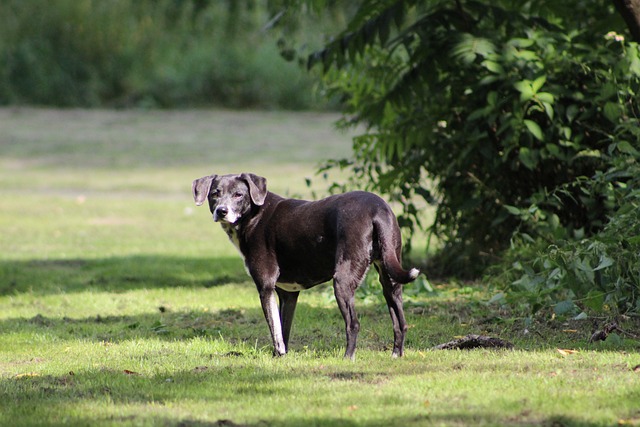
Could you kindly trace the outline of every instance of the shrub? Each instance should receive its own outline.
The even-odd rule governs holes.
[[[534,312],[545,304],[554,304],[557,312],[572,311],[579,300],[593,307],[638,310],[638,251],[636,239],[623,234],[637,231],[637,154],[640,131],[637,102],[640,85],[640,59],[638,45],[609,30],[625,27],[613,4],[541,1],[518,4],[506,1],[404,1],[365,1],[341,34],[309,58],[310,67],[319,64],[325,69],[328,92],[345,100],[344,126],[360,125],[364,133],[354,139],[354,157],[331,164],[350,168],[359,183],[402,200],[405,211],[399,222],[409,229],[422,226],[417,196],[437,206],[435,223],[429,228],[444,244],[433,264],[444,273],[475,277],[487,266],[507,258],[521,258],[514,264],[519,276],[510,288],[508,298],[527,297]]]
[[[583,181],[578,184],[583,193],[590,196],[594,193],[593,189],[607,188],[616,207],[609,220],[600,231],[589,237],[567,238],[552,239],[552,228],[547,226],[538,236],[538,240],[532,243],[530,235],[516,233],[512,250],[506,261],[512,261],[512,268],[497,276],[511,284],[506,289],[507,301],[524,306],[533,313],[545,308],[553,307],[556,315],[585,316],[595,314],[612,316],[621,313],[640,312],[640,152],[622,140],[619,144],[613,143],[607,156],[611,166],[607,171],[597,173],[592,179]],[[630,127],[630,134],[638,134],[637,124],[628,123],[621,128]]]
[[[405,211],[400,222],[409,228],[420,225],[420,212],[414,194],[437,206],[436,221],[430,229],[445,243],[436,262],[445,272],[473,276],[500,258],[515,232],[534,235],[550,228],[562,237],[582,233],[586,236],[599,232],[617,207],[609,185],[582,185],[610,165],[604,154],[613,146],[624,149],[636,143],[628,128],[617,128],[628,121],[636,123],[633,107],[637,91],[639,65],[636,44],[603,39],[604,33],[595,31],[602,22],[615,23],[612,6],[586,10],[577,3],[570,19],[564,7],[512,8],[511,3],[457,2],[408,2],[368,3],[340,36],[310,58],[311,65],[321,63],[327,72],[328,91],[345,99],[346,125],[364,125],[365,133],[354,139],[354,158],[337,164],[350,166],[359,182],[403,200]]]

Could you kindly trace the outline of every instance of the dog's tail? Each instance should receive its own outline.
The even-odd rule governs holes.
[[[385,264],[384,267],[387,272],[392,279],[397,283],[401,284],[405,284],[409,283],[413,281],[417,278],[420,273],[419,269],[413,268],[407,271],[403,269],[398,262],[397,266],[390,266]]]
[[[391,212],[390,221],[384,221],[384,224],[374,220],[374,229],[377,236],[380,252],[380,261],[383,271],[386,272],[393,281],[399,284],[406,284],[411,282],[417,278],[420,273],[419,269],[413,268],[407,270],[403,269],[401,263],[401,240],[400,231],[394,216]]]

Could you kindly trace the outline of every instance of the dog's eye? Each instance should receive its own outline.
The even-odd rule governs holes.
[[[218,198],[220,195],[220,191],[221,190],[217,189],[211,192],[210,196],[214,198]]]
[[[235,192],[234,195],[235,198],[242,198],[244,196],[243,193],[239,192]]]

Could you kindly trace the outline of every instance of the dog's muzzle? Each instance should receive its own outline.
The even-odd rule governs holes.
[[[215,222],[224,222],[228,223],[233,224],[239,220],[240,215],[234,211],[225,206],[218,206],[214,211],[213,218]]]
[[[226,218],[229,211],[227,207],[221,206],[215,209],[213,219],[217,222],[225,219]]]

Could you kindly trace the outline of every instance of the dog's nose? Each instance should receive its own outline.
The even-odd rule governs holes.
[[[224,218],[228,213],[228,208],[223,206],[216,208],[216,213],[219,218]]]

